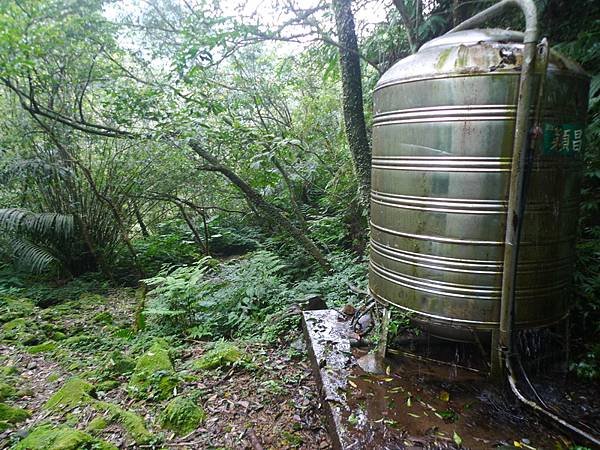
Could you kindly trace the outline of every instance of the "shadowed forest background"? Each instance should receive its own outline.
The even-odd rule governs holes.
[[[372,90],[380,75],[395,62],[493,2],[453,0],[327,1],[285,0],[236,6],[215,0],[5,0],[0,3],[0,314],[3,366],[11,367],[16,354],[48,356],[50,369],[38,360],[25,360],[60,382],[75,373],[80,397],[90,394],[87,383],[100,384],[116,398],[95,397],[85,408],[111,412],[112,421],[127,430],[123,441],[148,444],[173,439],[146,430],[158,421],[181,437],[189,433],[169,426],[171,418],[159,415],[159,403],[181,390],[205,399],[225,395],[218,387],[189,389],[191,376],[164,363],[165,378],[135,382],[133,356],[153,348],[184,361],[195,359],[191,344],[211,342],[215,367],[243,366],[241,385],[257,382],[256,389],[277,405],[291,385],[305,383],[300,365],[293,342],[298,338],[301,305],[320,296],[330,308],[365,300],[366,291]],[[571,324],[573,347],[570,376],[592,381],[600,378],[600,4],[594,0],[539,0],[540,24],[552,47],[580,63],[592,78],[585,150],[585,166]],[[275,448],[327,448],[323,430],[310,434],[311,424],[293,428],[294,407],[290,407],[284,432],[269,431],[271,417],[264,422]],[[139,424],[118,406],[129,398],[141,400]],[[505,16],[498,26],[523,29],[517,13]],[[0,375],[0,387],[21,384],[8,369]],[[260,366],[282,367],[282,378],[261,371]],[[0,431],[19,423],[0,416]],[[7,433],[0,442],[15,444],[19,437]],[[396,317],[394,327],[408,326],[404,317]],[[0,401],[18,394],[0,394]]]

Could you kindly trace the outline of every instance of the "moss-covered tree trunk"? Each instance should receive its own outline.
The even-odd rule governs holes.
[[[353,15],[351,8],[351,0],[333,0],[333,6],[340,48],[339,52],[342,83],[343,109],[344,113],[345,130],[349,146],[354,162],[355,169],[359,185],[360,200],[363,207],[368,209],[371,183],[371,150],[366,128],[364,113],[360,61]]]

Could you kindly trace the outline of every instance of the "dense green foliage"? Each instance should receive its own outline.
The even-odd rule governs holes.
[[[194,265],[168,269],[153,278],[144,281],[155,288],[149,294],[148,308],[145,313],[149,317],[149,322],[164,330],[183,332],[194,338],[253,337],[276,338],[289,327],[298,324],[297,305],[308,297],[319,296],[332,306],[340,306],[352,300],[353,294],[349,289],[350,283],[365,288],[366,273],[364,264],[347,254],[339,254],[333,259],[335,271],[330,275],[318,275],[294,281],[281,258],[271,252],[257,251],[240,260],[222,264],[208,258],[202,259]]]

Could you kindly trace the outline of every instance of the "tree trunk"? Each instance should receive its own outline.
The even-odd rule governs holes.
[[[419,44],[417,35],[416,30],[416,26],[411,19],[410,14],[403,0],[393,0],[393,2],[400,15],[403,24],[406,31],[408,41],[411,52],[414,54],[417,50]]]
[[[275,225],[292,236],[315,260],[327,272],[331,272],[331,266],[321,251],[312,240],[311,240],[273,205],[264,200],[260,193],[259,193],[229,168],[220,163],[218,159],[204,149],[200,143],[192,141],[189,146],[202,158],[210,164],[207,166],[201,166],[203,170],[219,172],[244,193],[249,203],[253,205],[258,210],[263,212],[265,217]]]
[[[193,222],[185,210],[185,206],[177,202],[176,204],[180,211],[184,220],[188,226],[194,237],[195,242],[201,250],[203,254],[207,254],[207,248],[204,243],[203,243],[198,231],[195,226]]]
[[[205,247],[206,255],[211,257],[210,252],[210,235],[208,226],[207,221],[206,214],[203,210],[200,215],[202,219],[205,242]]]
[[[137,259],[137,254],[128,236],[126,228],[119,211],[110,198],[100,192],[93,178],[90,170],[78,161],[75,162],[82,172],[95,196],[106,204],[111,211],[114,219],[119,229],[121,236],[123,242],[127,248],[131,256],[135,268],[139,277],[140,278],[144,278],[145,274]]]
[[[149,233],[146,225],[144,221],[141,213],[136,203],[132,202],[132,208],[141,231],[143,237],[149,237]]]
[[[342,83],[343,108],[344,114],[345,130],[348,143],[354,162],[355,169],[358,180],[360,199],[363,208],[368,209],[371,184],[371,151],[367,133],[364,112],[360,62],[353,15],[351,8],[351,0],[333,0],[333,7],[340,46],[339,52]]]

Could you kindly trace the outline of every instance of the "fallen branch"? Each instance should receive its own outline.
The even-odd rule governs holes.
[[[250,442],[252,446],[255,450],[264,450],[263,447],[255,433],[252,429],[248,429],[247,432]]]

